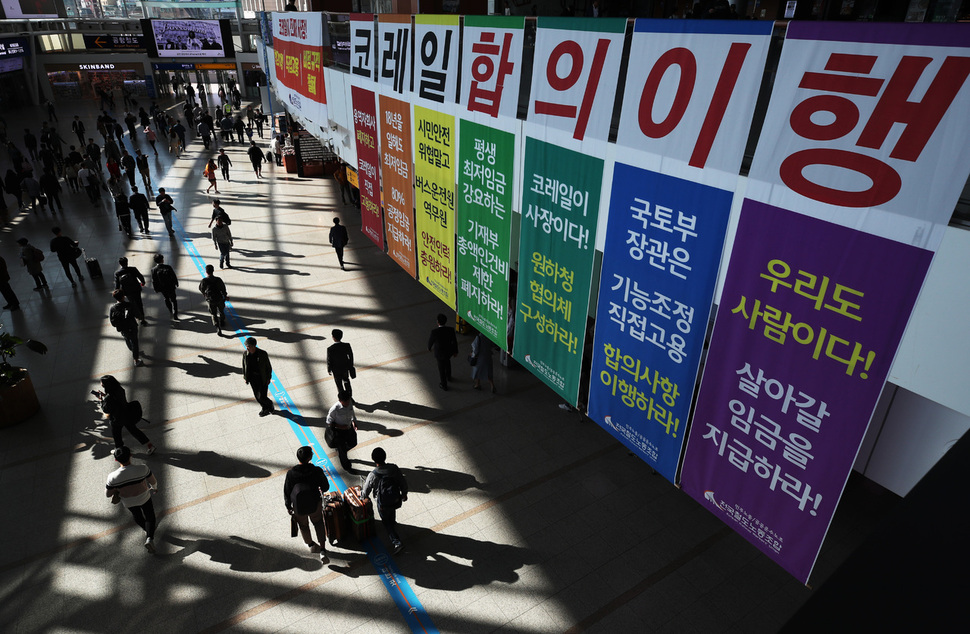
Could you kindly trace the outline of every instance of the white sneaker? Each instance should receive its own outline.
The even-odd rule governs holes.
[[[150,554],[156,554],[156,549],[152,538],[148,537],[144,545],[146,549]]]

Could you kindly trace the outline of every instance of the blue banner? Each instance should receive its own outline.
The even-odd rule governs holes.
[[[588,415],[673,483],[687,424],[694,384],[704,340],[733,193],[619,163],[615,165],[596,319]]]

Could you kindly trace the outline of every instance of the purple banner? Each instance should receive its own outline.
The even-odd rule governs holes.
[[[681,478],[683,489],[797,578],[806,583],[844,486],[933,254],[927,251],[746,199],[742,211],[685,456]]]

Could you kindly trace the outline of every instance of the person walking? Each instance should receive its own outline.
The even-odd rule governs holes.
[[[158,487],[157,480],[147,465],[140,463],[132,464],[130,451],[126,446],[114,449],[113,456],[120,466],[108,476],[106,483],[106,495],[114,503],[120,502],[129,510],[135,521],[146,533],[145,549],[151,554],[155,554],[154,536],[157,526],[157,521],[151,497]]]
[[[428,350],[432,352],[437,362],[441,389],[448,391],[448,381],[452,379],[450,358],[457,357],[458,351],[458,344],[454,329],[446,326],[447,319],[444,314],[438,314],[436,319],[437,327],[432,330],[428,343]]]
[[[48,284],[43,272],[42,262],[45,256],[41,250],[30,245],[27,238],[21,238],[16,241],[21,247],[20,257],[29,274],[33,277],[36,285],[34,290],[40,290],[49,288]]]
[[[273,143],[273,150],[274,154],[275,162],[277,166],[283,166],[283,158],[282,154],[284,146],[283,135],[277,135]]]
[[[40,190],[47,199],[50,205],[52,214],[55,212],[55,206],[59,212],[63,212],[63,207],[59,195],[63,188],[61,186],[58,178],[51,169],[45,168],[43,174],[40,176],[39,183]]]
[[[251,141],[250,147],[247,152],[257,178],[261,178],[262,163],[264,159],[264,155],[261,149],[256,145],[255,141]]]
[[[11,278],[9,272],[6,262],[3,257],[0,257],[0,295],[2,295],[6,303],[3,307],[4,310],[18,310],[20,305],[18,297],[12,288],[9,282]]]
[[[77,285],[71,274],[70,268],[73,267],[80,281],[84,280],[77,263],[77,259],[81,254],[78,242],[66,236],[62,235],[60,226],[52,227],[52,232],[55,236],[50,243],[50,251],[56,254],[72,286],[76,287]]]
[[[101,409],[111,428],[113,441],[116,448],[124,447],[123,432],[126,428],[136,440],[146,447],[149,455],[153,454],[156,449],[145,433],[136,426],[142,416],[127,399],[125,390],[113,375],[105,375],[100,378],[102,391],[94,392],[100,400]]]
[[[132,194],[129,198],[129,205],[143,234],[149,234],[149,217],[148,213],[150,208],[150,203],[147,197],[139,191],[137,187],[132,185]]]
[[[168,147],[170,154],[174,154],[176,159],[180,158],[181,152],[183,148],[183,144],[180,138],[177,134],[174,128],[169,130],[169,143]]]
[[[203,176],[209,181],[209,186],[206,190],[206,194],[215,187],[215,193],[219,194],[216,177],[217,166],[214,160],[210,158],[206,164],[203,171]]]
[[[481,390],[481,380],[487,380],[489,384],[492,393],[496,393],[493,377],[493,353],[495,346],[483,333],[479,332],[474,339],[472,343],[470,361],[473,360],[472,369],[473,389]]]
[[[223,327],[225,327],[225,303],[228,296],[226,287],[222,279],[214,275],[214,266],[210,264],[205,267],[206,273],[206,277],[199,283],[199,290],[203,295],[207,303],[209,312],[212,318],[212,323],[217,329],[217,333],[221,336]]]
[[[78,171],[78,181],[84,188],[90,202],[96,207],[101,196],[101,183],[100,176],[93,170],[86,167],[82,167]]]
[[[272,367],[268,354],[257,346],[256,338],[250,337],[245,340],[246,351],[243,353],[242,366],[245,381],[252,389],[254,396],[261,407],[259,417],[268,416],[274,409],[273,401],[268,397],[268,387],[272,379]]]
[[[172,220],[172,213],[178,210],[174,207],[174,202],[171,196],[167,194],[165,188],[159,188],[159,194],[156,196],[155,201],[170,236],[175,236]]]
[[[361,492],[362,497],[369,497],[373,492],[376,502],[377,509],[392,545],[392,553],[397,554],[403,550],[403,546],[397,530],[396,512],[408,498],[408,487],[406,479],[397,465],[386,462],[386,453],[383,448],[377,447],[372,451],[371,456],[376,468],[368,475]]]
[[[212,212],[209,224],[206,226],[210,229],[217,219],[221,219],[224,225],[231,225],[231,219],[221,206],[221,199],[212,199]]]
[[[129,183],[129,187],[134,188],[135,186],[135,179],[137,168],[137,164],[135,158],[125,149],[122,153],[120,164]]]
[[[149,162],[148,156],[140,151],[140,149],[135,149],[136,154],[135,161],[138,171],[142,178],[146,193],[149,195],[153,195]]]
[[[154,291],[162,295],[166,306],[175,321],[179,321],[177,297],[176,290],[179,285],[178,278],[174,270],[171,266],[164,263],[164,257],[160,252],[153,257],[155,264],[151,272],[152,287]]]
[[[132,237],[131,214],[131,208],[127,197],[121,192],[114,192],[114,200],[115,210],[119,225],[119,230],[123,231],[128,238]],[[113,176],[108,182],[109,190],[113,184],[121,186]]]
[[[348,180],[347,173],[347,165],[341,161],[341,162],[337,169],[334,173],[334,177],[337,181],[342,203],[345,204],[354,200],[351,187]]]
[[[133,309],[133,314],[139,319],[142,326],[147,325],[142,299],[142,289],[146,283],[145,278],[136,267],[130,266],[127,257],[120,257],[118,260],[120,267],[115,273],[115,289],[121,289],[128,301],[131,302]]]
[[[329,490],[330,484],[322,468],[311,463],[313,456],[312,446],[302,446],[295,452],[299,463],[290,469],[285,476],[283,491],[286,509],[296,523],[303,539],[311,553],[319,553],[321,561],[327,561],[326,546],[326,530],[323,518],[323,501],[322,494]],[[310,530],[311,522],[315,530],[317,542],[313,540]]]
[[[131,351],[135,367],[143,365],[140,356],[140,349],[138,337],[138,325],[133,306],[128,300],[123,290],[115,289],[111,294],[116,303],[109,309],[109,322],[123,337],[128,348]]]
[[[350,379],[356,377],[356,373],[352,348],[350,344],[342,341],[343,333],[341,329],[333,329],[332,336],[334,343],[328,347],[326,359],[328,374],[333,375],[338,392],[343,391],[349,394],[352,401],[352,388]]]
[[[230,180],[229,175],[229,168],[231,167],[232,163],[228,155],[226,154],[224,149],[220,149],[217,157],[217,161],[222,173],[224,180],[228,182]]]
[[[79,146],[84,146],[84,141],[85,127],[83,122],[80,118],[79,115],[75,115],[72,124],[72,130],[78,138],[79,142]]]
[[[339,391],[337,396],[338,400],[329,410],[326,422],[333,436],[333,444],[329,445],[337,450],[340,463],[343,469],[354,474],[351,460],[347,457],[348,451],[357,444],[356,439],[357,421],[351,397],[346,391]]]
[[[158,156],[159,154],[156,147],[157,136],[155,132],[148,126],[144,126],[144,133],[148,142],[153,150],[155,156]]]
[[[333,219],[334,226],[330,229],[329,236],[329,242],[334,248],[338,258],[341,270],[346,270],[344,265],[343,252],[344,248],[349,241],[349,237],[346,227],[341,225],[339,217]]]
[[[24,141],[25,146],[28,151],[31,160],[33,161],[37,160],[38,139],[29,129],[25,129]]]
[[[227,268],[232,268],[230,261],[230,255],[231,249],[234,244],[231,232],[228,225],[225,224],[221,216],[216,217],[216,226],[212,228],[211,232],[214,243],[217,250],[220,254],[220,269]]]

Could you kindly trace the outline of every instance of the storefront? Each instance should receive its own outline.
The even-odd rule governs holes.
[[[44,66],[55,100],[65,99],[99,99],[99,88],[109,94],[113,94],[125,88],[136,97],[149,97],[149,88],[146,84],[143,64],[131,62],[119,62],[117,63],[94,63],[48,64]]]
[[[236,62],[191,63],[187,62],[152,63],[153,75],[160,94],[181,98],[185,98],[185,87],[189,82],[197,93],[202,86],[209,96],[209,105],[217,105],[217,99],[213,99],[222,88],[229,92],[233,86],[239,86],[238,79],[237,67]]]

